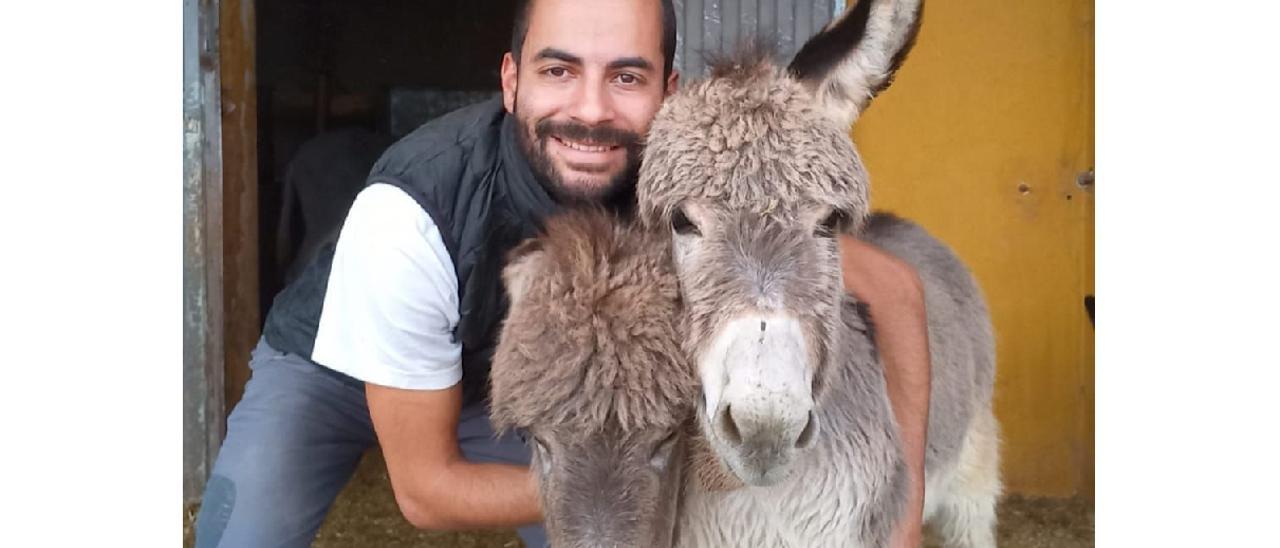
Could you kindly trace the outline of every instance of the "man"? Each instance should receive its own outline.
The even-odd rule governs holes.
[[[411,524],[428,530],[516,526],[528,546],[545,546],[533,476],[527,471],[528,450],[518,439],[494,437],[482,399],[498,325],[506,306],[499,276],[507,250],[535,233],[540,221],[560,204],[576,201],[604,202],[624,211],[632,200],[642,137],[665,97],[676,90],[678,76],[672,69],[676,19],[669,0],[538,0],[519,7],[511,52],[502,59],[502,99],[463,109],[415,131],[383,154],[350,211],[335,249],[324,254],[276,299],[250,364],[254,372],[229,420],[227,437],[209,480],[197,527],[197,547],[308,545],[333,501],[368,448],[381,445],[398,505]],[[921,290],[913,271],[883,253],[850,239],[842,242],[848,287],[869,304],[880,328],[877,340],[888,364],[891,392],[919,478],[928,391],[928,363]],[[897,542],[918,544],[919,496]]]

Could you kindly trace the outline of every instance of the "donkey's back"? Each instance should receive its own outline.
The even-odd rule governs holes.
[[[877,213],[870,218],[861,237],[911,265],[920,277],[924,290],[931,359],[931,394],[926,456],[926,519],[954,546],[994,546],[995,503],[1000,492],[998,443],[999,430],[991,409],[995,367],[995,353],[990,316],[983,294],[968,268],[950,248],[915,224],[889,214]]]

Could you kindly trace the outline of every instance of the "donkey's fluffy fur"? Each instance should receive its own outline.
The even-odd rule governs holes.
[[[585,437],[614,426],[625,432],[655,426],[671,430],[686,416],[697,394],[696,377],[678,345],[679,300],[677,283],[670,262],[669,243],[658,235],[616,222],[600,211],[566,212],[549,220],[543,237],[525,243],[513,250],[511,264],[503,273],[513,301],[493,362],[503,365],[492,377],[492,417],[497,428],[547,423]]]
[[[737,55],[716,62],[708,79],[687,86],[668,99],[651,125],[642,165],[642,182],[637,189],[641,218],[649,226],[664,226],[681,201],[690,199],[711,201],[735,210],[752,211],[764,216],[796,214],[789,209],[798,204],[823,204],[848,214],[856,227],[867,213],[867,177],[845,127],[836,126],[815,103],[808,89],[771,61],[771,54],[760,46],[750,46]]]

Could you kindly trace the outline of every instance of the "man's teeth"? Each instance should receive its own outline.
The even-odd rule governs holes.
[[[615,147],[607,146],[595,146],[578,143],[562,139],[559,139],[560,142],[569,148],[576,150],[588,152],[605,152],[610,150]]]

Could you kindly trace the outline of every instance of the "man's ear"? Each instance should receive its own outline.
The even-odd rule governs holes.
[[[504,105],[506,109],[509,113],[514,113],[518,78],[518,65],[509,51],[503,57],[501,68],[501,80]]]
[[[680,75],[679,71],[673,69],[666,81],[665,93],[665,97],[669,97],[674,94],[678,90]]]

